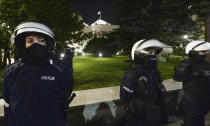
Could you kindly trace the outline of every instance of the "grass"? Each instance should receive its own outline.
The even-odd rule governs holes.
[[[95,88],[108,87],[113,86],[117,86],[121,84],[122,78],[126,68],[127,68],[131,65],[128,61],[128,56],[119,56],[106,58],[102,58],[87,56],[78,56],[74,58],[74,77],[75,81],[74,85],[74,90],[79,90]],[[175,66],[179,63],[181,57],[177,56],[170,56],[168,62],[163,63],[159,63],[158,68],[160,71],[162,75],[163,79],[167,79],[172,78],[173,74],[173,70]]]
[[[98,88],[104,87],[117,86],[121,84],[122,78],[125,71],[125,69],[129,68],[130,64],[128,60],[128,56],[123,56],[109,57],[101,58],[90,56],[76,56],[73,61],[74,73],[74,90],[80,90]],[[177,56],[170,56],[168,62],[163,63],[159,63],[158,67],[162,75],[163,79],[167,79],[172,78],[174,66],[178,64],[180,60],[181,57]],[[1,71],[3,71],[2,69],[0,72],[0,89],[2,89],[2,81],[3,75]]]
[[[129,67],[128,57],[126,56],[119,56],[115,57],[101,58],[89,56],[79,56],[75,57],[73,66],[74,68],[75,90],[80,90],[84,89],[97,88],[103,87],[120,85],[121,79],[124,73],[124,69]]]
[[[179,56],[170,56],[168,60],[166,61],[168,62],[161,62],[158,64],[158,68],[161,73],[162,77],[164,80],[167,79],[172,78],[173,76],[174,71],[174,67],[178,65],[180,61],[180,59],[183,57]]]

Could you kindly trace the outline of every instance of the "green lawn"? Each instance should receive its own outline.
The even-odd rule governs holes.
[[[89,56],[77,56],[76,58],[75,56],[73,63],[74,70],[75,88],[73,89],[77,90],[93,88],[97,88],[110,86],[114,86],[119,85],[122,77],[124,73],[124,69],[129,67],[128,57],[126,56],[121,56],[105,58],[101,58]]]
[[[100,58],[91,56],[76,56],[73,61],[74,73],[74,90],[79,90],[97,88],[115,86],[120,85],[122,78],[123,75],[126,69],[129,68],[130,64],[128,60],[128,56],[120,56],[104,58]],[[180,57],[175,56],[171,56],[168,62],[163,63],[159,63],[158,67],[162,75],[163,79],[168,79],[172,77],[173,73],[173,69],[175,65],[179,62]],[[2,79],[0,79],[0,90],[2,86]],[[2,73],[1,71],[0,74],[0,78],[3,78]]]
[[[168,62],[163,62],[165,63],[160,62],[158,66],[158,68],[160,71],[163,79],[167,79],[172,78],[174,71],[174,67],[179,64],[180,60],[182,57],[180,56],[170,56],[168,60]]]
[[[102,58],[87,56],[78,56],[74,58],[74,72],[75,86],[74,90],[80,90],[94,88],[107,87],[120,85],[122,78],[126,68],[127,68],[131,65],[128,61],[128,56],[119,56],[106,58]],[[178,64],[180,57],[174,56],[169,57],[169,62],[161,63],[159,63],[158,67],[162,75],[163,79],[167,79],[172,78],[173,74],[173,69],[176,64]]]

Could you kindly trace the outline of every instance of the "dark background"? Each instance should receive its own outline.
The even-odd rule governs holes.
[[[112,0],[71,0],[72,6],[74,10],[75,11],[79,11],[83,18],[84,22],[88,24],[89,25],[93,23],[98,19],[99,19],[98,11],[101,11],[102,15],[102,20],[104,20],[110,23],[112,23],[113,17],[113,11],[112,13],[113,8],[112,4]]]

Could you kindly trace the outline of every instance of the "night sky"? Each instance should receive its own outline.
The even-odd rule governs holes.
[[[113,14],[112,12],[113,8],[112,4],[112,0],[71,0],[73,9],[76,11],[79,11],[82,16],[84,21],[85,21],[85,23],[89,24],[89,25],[96,21],[99,17],[100,16],[96,13],[99,11],[103,12],[102,13],[102,19],[110,23],[112,23],[113,18]]]

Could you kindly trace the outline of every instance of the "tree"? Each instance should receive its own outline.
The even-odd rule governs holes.
[[[172,1],[170,0],[160,0],[156,1],[152,0],[134,0],[131,2],[128,0],[114,0],[115,12],[115,23],[120,25],[115,34],[118,34],[118,39],[122,41],[118,44],[123,46],[120,48],[131,51],[130,50],[134,43],[142,39],[148,39],[155,38],[169,45],[174,46],[179,46],[180,42],[183,42],[184,40],[182,36],[185,34],[191,34],[191,37],[197,38],[200,34],[200,27],[197,22],[193,21],[189,12],[188,6],[185,6],[188,4],[187,1],[179,0]]]
[[[63,49],[66,45],[66,41],[69,40],[74,43],[79,42],[89,37],[89,34],[85,33],[82,32],[83,27],[84,29],[83,21],[78,18],[78,13],[73,13],[70,2],[69,0],[0,0],[0,20],[10,26],[11,30],[15,30],[13,29],[20,23],[24,21],[32,21],[41,22],[49,26],[55,32],[56,38],[57,46],[59,49]]]
[[[11,46],[10,40],[9,39],[11,35],[11,30],[10,32],[9,26],[8,26],[4,23],[0,23],[0,68],[1,68],[7,65],[7,61],[8,59],[10,65],[11,63],[11,53],[10,53],[12,49]]]
[[[113,42],[113,38],[109,37],[110,38],[106,37],[98,38],[95,36],[94,35],[93,39],[90,40],[86,46],[84,50],[85,52],[94,54],[96,56],[100,53],[104,54],[102,55],[106,57],[111,56],[117,52],[117,44],[116,46]]]
[[[204,22],[205,32],[205,39],[206,41],[210,41],[210,1],[208,0],[189,0],[187,1],[191,4],[189,6],[192,14],[193,16],[193,14],[198,16],[197,20],[201,21],[199,22]]]

